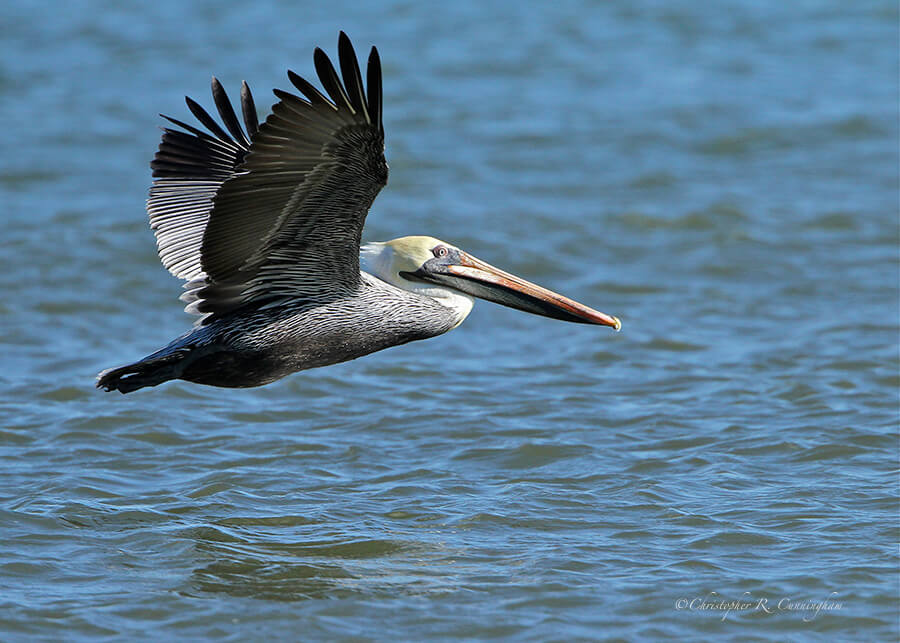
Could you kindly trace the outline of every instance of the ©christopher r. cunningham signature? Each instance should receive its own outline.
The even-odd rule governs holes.
[[[765,597],[755,597],[749,592],[744,592],[740,599],[728,599],[721,596],[716,592],[712,591],[705,595],[692,598],[678,598],[675,602],[675,609],[702,612],[722,612],[721,620],[725,621],[729,614],[733,612],[762,612],[768,614],[779,612],[785,612],[804,613],[803,622],[810,622],[818,616],[820,612],[829,612],[838,611],[843,608],[843,603],[834,598],[839,593],[831,592],[827,598],[823,600],[796,599],[789,597],[783,597],[776,601]]]

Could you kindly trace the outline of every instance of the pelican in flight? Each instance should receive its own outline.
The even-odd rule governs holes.
[[[151,166],[154,179],[146,205],[161,261],[174,276],[184,280],[186,312],[201,316],[190,331],[136,363],[101,372],[96,387],[126,393],[175,379],[222,387],[249,387],[265,385],[297,371],[348,361],[389,347],[440,335],[458,326],[468,315],[476,297],[553,319],[621,328],[619,320],[489,265],[450,244],[427,236],[411,236],[361,246],[361,234],[369,207],[387,181],[388,167],[384,155],[381,64],[376,48],[370,49],[365,86],[350,39],[341,31],[338,45],[340,76],[322,49],[314,50],[315,68],[327,96],[290,70],[287,77],[302,96],[275,89],[279,101],[261,126],[248,84],[241,86],[242,126],[220,82],[212,79],[212,95],[224,128],[190,97],[185,99],[190,110],[207,131],[165,116],[178,129],[166,128]]]

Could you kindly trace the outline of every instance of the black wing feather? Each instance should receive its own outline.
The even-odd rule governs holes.
[[[372,47],[368,61],[367,71],[368,109],[372,123],[376,126],[383,135],[382,106],[382,75],[380,59],[377,49]]]
[[[251,139],[255,135],[259,128],[258,117],[254,100],[249,87],[246,81],[242,81],[241,93],[242,113],[247,133]]]
[[[243,130],[239,122],[225,90],[217,78],[213,76],[211,84],[212,95],[221,119],[235,141],[241,142],[244,146],[249,146],[250,142]]]
[[[345,107],[353,111],[353,108],[334,67],[326,54],[320,48],[316,48],[314,55],[314,62],[317,73],[325,89],[335,105],[340,109]]]
[[[311,105],[327,105],[331,107],[335,107],[335,105],[304,78],[292,71],[288,69],[288,77],[291,82],[308,100]]]
[[[341,30],[339,38],[339,61],[344,82],[350,103],[356,112],[362,113],[368,121],[369,118],[361,75],[356,55],[351,42],[345,33]]]
[[[160,113],[161,117],[193,134],[194,136],[211,142],[217,140],[212,136],[210,134],[176,119]],[[167,131],[173,131],[172,129]]]
[[[228,135],[205,110],[202,106],[188,96],[184,98],[190,110],[199,121],[218,139],[231,143],[235,143]]]

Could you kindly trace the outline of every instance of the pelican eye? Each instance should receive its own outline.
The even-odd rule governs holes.
[[[432,252],[436,258],[443,258],[449,256],[449,251],[447,247],[440,245],[433,248]]]

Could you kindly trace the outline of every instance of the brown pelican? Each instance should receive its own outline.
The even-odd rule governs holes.
[[[297,371],[346,361],[389,347],[442,334],[458,326],[470,312],[476,297],[554,319],[621,328],[619,320],[493,267],[450,244],[423,235],[361,245],[361,233],[368,210],[387,179],[382,118],[381,62],[374,46],[369,55],[365,89],[355,53],[348,37],[341,31],[338,47],[341,78],[322,49],[314,50],[315,68],[327,96],[290,70],[289,79],[303,97],[275,89],[279,101],[261,126],[248,84],[241,85],[243,128],[221,84],[213,77],[212,95],[224,128],[189,97],[186,105],[208,132],[166,116],[178,129],[166,128],[152,166],[154,180],[146,207],[164,267],[184,281],[186,311],[201,316],[190,331],[137,363],[101,372],[96,386],[125,393],[174,379],[225,387],[261,386]]]

